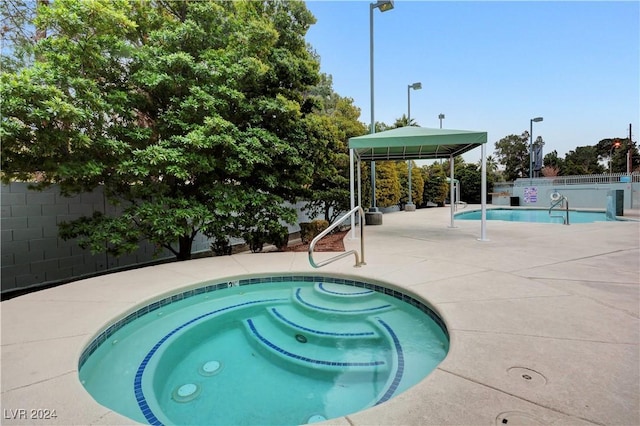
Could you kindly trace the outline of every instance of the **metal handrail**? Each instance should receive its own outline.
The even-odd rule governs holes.
[[[363,222],[364,215],[364,211],[360,205],[351,210],[313,239],[309,246],[308,253],[309,262],[313,268],[319,268],[340,259],[348,256],[353,253],[355,256],[355,267],[359,267],[366,264],[364,260],[364,220]],[[316,263],[313,258],[313,251],[317,242],[329,233],[350,216],[357,211],[359,212],[360,232],[360,239],[361,245],[360,249],[361,257],[356,250],[351,250],[320,262]]]
[[[569,225],[569,202],[567,197],[556,192],[552,194],[552,196],[556,194],[560,196],[560,198],[554,201],[551,205],[549,209],[549,216],[552,217],[558,217],[563,219],[563,224],[565,225]],[[566,202],[565,206],[566,218],[562,216],[552,215],[551,213],[553,208],[560,204],[564,202]],[[552,200],[553,202],[553,197]]]

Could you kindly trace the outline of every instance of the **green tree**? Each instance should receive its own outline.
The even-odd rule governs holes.
[[[305,198],[308,200],[305,207],[312,217],[321,215],[330,223],[337,219],[339,215],[350,209],[349,166],[348,138],[365,134],[367,130],[363,123],[357,121],[361,111],[353,105],[353,100],[349,98],[344,98],[333,92],[331,85],[331,77],[322,73],[320,83],[310,91],[311,96],[315,97],[313,101],[315,116],[314,121],[315,125],[308,136],[317,140],[311,144],[316,147],[317,155],[314,161],[313,181]]]
[[[631,156],[632,160],[631,165],[631,170],[637,170],[640,166],[640,155],[636,143],[627,138],[608,138],[597,142],[596,149],[600,160],[605,162],[607,171],[609,170],[609,162],[611,159],[611,169],[612,173],[625,173],[627,170],[627,158],[628,152],[631,152]]]
[[[401,118],[396,119],[396,120],[393,125],[392,128],[396,128],[410,126],[419,126],[419,124],[412,118],[409,122],[409,120],[406,114],[403,114]]]
[[[0,35],[2,38],[2,49],[0,57],[0,68],[4,70],[17,70],[25,66],[33,61],[33,48],[35,41],[42,38],[46,35],[45,32],[33,25],[36,14],[37,7],[47,7],[49,0],[5,0],[0,3],[0,15],[2,19],[0,26]]]
[[[607,169],[599,163],[599,158],[597,148],[596,146],[580,146],[575,149],[570,151],[566,154],[562,171],[562,175],[573,175],[596,174],[604,173]]]
[[[421,206],[426,207],[428,202],[436,203],[439,206],[443,206],[449,190],[449,185],[446,179],[447,176],[443,165],[437,162],[427,166],[422,166],[421,170],[424,184],[423,199]]]
[[[496,157],[500,164],[505,165],[504,175],[504,179],[508,181],[512,181],[522,177],[527,177],[529,174],[530,162],[528,142],[529,142],[529,135],[527,131],[519,136],[513,134],[503,138],[495,143],[495,151]]]
[[[455,169],[455,178],[459,180],[460,186],[460,200],[468,203],[481,204],[481,168],[476,164],[466,163]],[[493,191],[493,187],[495,180],[495,174],[491,173],[487,173],[487,198],[489,193]]]
[[[424,180],[421,171],[413,160],[409,160],[412,164],[412,171],[411,178],[412,184],[411,188],[412,198],[412,202],[416,205],[421,205],[423,201],[424,187]],[[408,161],[396,161],[395,163],[400,185],[400,203],[404,204],[408,203]]]
[[[380,207],[389,207],[398,204],[400,200],[400,182],[394,161],[378,161],[376,164],[376,195],[377,205]]]
[[[93,250],[121,254],[136,249],[139,241],[145,239],[172,251],[178,259],[189,259],[192,241],[198,232],[217,237],[222,235],[247,236],[260,233],[277,234],[283,229],[281,221],[294,222],[294,210],[283,206],[285,200],[294,202],[311,182],[316,141],[305,136],[318,125],[306,112],[304,93],[317,82],[319,65],[307,48],[304,37],[314,18],[302,2],[260,2],[168,1],[150,2],[57,0],[37,13],[36,26],[49,29],[48,36],[36,43],[36,63],[17,72],[2,74],[3,117],[1,123],[3,179],[29,178],[36,171],[43,177],[39,187],[55,182],[68,195],[103,186],[110,201],[121,206],[121,214],[114,216],[98,213],[63,225],[63,236],[76,237]]]

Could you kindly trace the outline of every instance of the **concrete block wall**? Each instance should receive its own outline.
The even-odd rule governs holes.
[[[58,237],[58,224],[91,214],[95,211],[103,212],[107,209],[113,208],[106,203],[101,189],[71,197],[63,197],[55,185],[41,191],[28,190],[28,182],[15,182],[0,188],[1,215],[0,222],[1,244],[1,259],[0,268],[2,292],[66,280],[99,272],[174,257],[170,252],[166,251],[154,258],[154,247],[148,243],[143,243],[135,253],[117,258],[106,254],[91,254],[90,250],[81,249],[75,240],[64,241]]]
[[[29,183],[15,182],[0,187],[0,203],[1,213],[0,226],[1,258],[0,269],[2,293],[30,287],[50,284],[110,270],[146,264],[150,262],[174,259],[174,255],[168,250],[164,250],[159,254],[154,256],[155,247],[147,242],[141,243],[139,249],[134,253],[118,257],[111,256],[104,253],[94,255],[87,249],[81,249],[75,240],[65,241],[58,237],[58,226],[61,222],[74,220],[82,216],[90,216],[96,211],[113,214],[117,208],[106,202],[102,189],[69,197],[62,196],[57,186],[52,186],[42,191],[29,190]],[[200,233],[195,239],[192,248],[192,253],[209,252],[211,240]],[[303,203],[292,205],[298,211],[298,222],[304,222],[312,220],[301,209]],[[300,227],[296,224],[288,225],[290,233],[298,232]],[[232,239],[231,244],[243,244],[242,240]]]

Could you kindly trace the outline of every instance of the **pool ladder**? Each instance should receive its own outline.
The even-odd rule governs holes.
[[[355,255],[355,267],[359,267],[366,264],[364,260],[364,210],[359,205],[351,210],[313,239],[308,249],[308,256],[310,265],[315,268],[319,268],[335,261],[353,254]],[[313,258],[313,253],[316,243],[328,234],[350,216],[357,211],[359,215],[360,239],[360,256],[356,250],[351,250],[320,262],[315,262]]]
[[[569,203],[567,197],[556,191],[550,195],[550,198],[552,203],[549,209],[549,216],[554,217],[563,218],[563,225],[569,225]],[[565,216],[559,215],[552,215],[553,208],[563,203],[564,203],[565,211]]]

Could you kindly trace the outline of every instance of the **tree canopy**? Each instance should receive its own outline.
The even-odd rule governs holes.
[[[495,154],[499,163],[505,166],[504,173],[504,179],[509,181],[528,176],[530,167],[529,148],[529,135],[527,131],[519,135],[509,135],[501,139],[495,143]]]
[[[76,237],[93,250],[121,254],[135,249],[142,238],[174,252],[179,259],[189,259],[192,240],[199,231],[213,237],[282,233],[282,221],[295,221],[295,214],[283,201],[295,202],[311,184],[318,152],[343,135],[322,135],[325,117],[315,116],[307,91],[319,81],[319,63],[305,43],[304,35],[316,20],[301,1],[180,2],[176,1],[131,2],[124,0],[97,0],[90,2],[58,0],[38,9],[34,24],[48,33],[34,45],[35,62],[19,69],[2,73],[3,117],[1,123],[3,180],[30,179],[37,173],[40,187],[56,182],[67,196],[102,186],[110,201],[120,206],[121,215],[96,214],[62,225],[64,237]]]
[[[358,121],[360,110],[354,106],[351,98],[342,97],[333,91],[331,75],[321,74],[320,82],[309,91],[317,111],[313,119],[314,126],[308,136],[315,139],[314,146],[319,147],[314,163],[314,170],[312,182],[305,197],[306,201],[306,209],[312,217],[321,216],[330,223],[337,219],[339,215],[350,209],[349,174],[349,156],[347,142],[350,137],[358,136],[368,133],[365,125]]]

